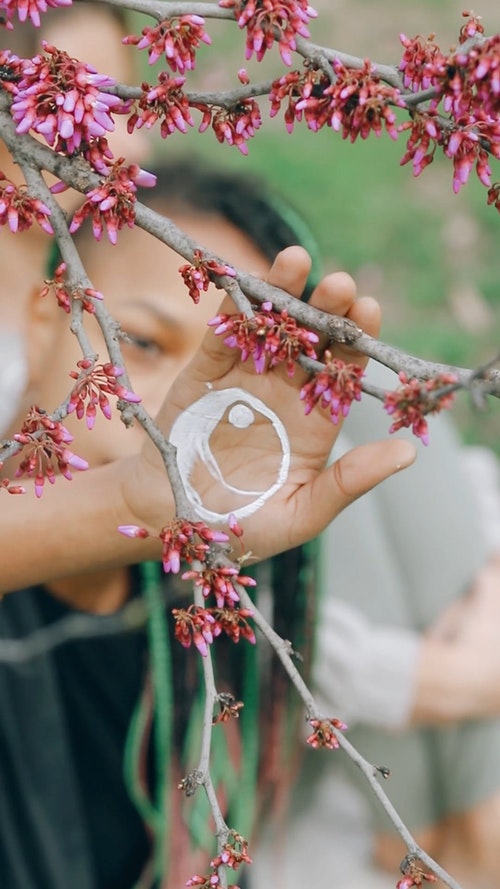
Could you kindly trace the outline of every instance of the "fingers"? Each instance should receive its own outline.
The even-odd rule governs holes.
[[[308,303],[321,310],[333,314],[342,315],[347,315],[351,310],[356,299],[357,292],[355,283],[351,276],[344,272],[335,272],[324,277],[317,286],[313,292]]]
[[[311,267],[311,260],[308,253],[304,248],[298,246],[294,246],[285,249],[278,254],[273,264],[267,277],[267,282],[272,285],[280,288],[291,295],[300,299],[305,288],[307,280]]]
[[[416,449],[412,443],[401,439],[394,439],[370,443],[357,447],[348,452],[317,476],[314,481],[298,494],[299,499],[303,497],[309,498],[309,504],[299,503],[296,515],[303,515],[307,523],[303,526],[304,539],[309,539],[321,532],[342,510],[359,497],[390,476],[412,464],[416,455]]]

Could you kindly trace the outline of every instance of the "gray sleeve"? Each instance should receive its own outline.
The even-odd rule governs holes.
[[[326,595],[321,608],[321,618],[318,628],[315,665],[313,677],[314,688],[321,711],[326,715],[341,718],[350,726],[360,722],[390,730],[403,729],[408,721],[414,695],[416,668],[420,646],[419,634],[410,629],[370,624],[361,611],[331,596]]]
[[[412,707],[421,635],[449,603],[465,592],[488,555],[474,494],[459,462],[461,446],[448,420],[440,416],[432,422],[430,447],[419,446],[418,460],[411,468],[391,478],[350,506],[326,529],[321,538],[317,655],[313,679],[324,710],[348,722],[394,730],[405,728]],[[379,404],[368,400],[357,413],[354,405],[336,455],[369,439],[387,436],[389,420]],[[394,386],[394,382],[384,369],[375,368],[373,374],[378,385]]]
[[[484,447],[472,446],[461,449],[460,460],[462,469],[474,495],[478,513],[478,517],[486,543],[491,554],[500,552],[500,463],[497,456],[490,450]]]

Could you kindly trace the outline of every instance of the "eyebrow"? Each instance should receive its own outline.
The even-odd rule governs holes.
[[[142,299],[140,300],[132,300],[122,304],[124,308],[131,308],[146,309],[159,320],[164,324],[177,329],[181,328],[181,324],[178,319],[162,307],[157,304],[146,299]]]

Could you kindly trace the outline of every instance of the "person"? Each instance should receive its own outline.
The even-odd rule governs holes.
[[[111,533],[106,537],[100,532],[107,528],[110,533],[123,519],[116,507],[116,496],[123,483],[123,476],[116,472],[116,464],[108,463],[99,470],[91,470],[82,486],[77,476],[68,491],[62,489],[63,482],[59,482],[45,493],[40,504],[45,521],[49,521],[56,531],[48,541],[44,541],[43,552],[34,543],[35,553],[29,563],[22,564],[22,557],[13,557],[10,579],[8,564],[4,590],[8,590],[43,579],[54,597],[66,608],[76,608],[102,613],[112,612],[121,605],[128,594],[127,573],[114,570],[119,562],[158,555],[151,540],[135,540],[133,556],[129,541],[120,541]],[[188,358],[195,346],[196,330],[200,337],[205,319],[215,311],[215,304],[203,303],[195,308],[187,300],[177,273],[178,260],[172,257],[170,264],[159,258],[161,247],[140,232],[126,233],[127,241],[123,255],[104,245],[96,246],[90,241],[81,245],[82,253],[92,277],[116,306],[118,316],[132,341],[126,346],[127,360],[134,383],[154,409],[161,393],[157,380],[168,380],[180,364]],[[164,198],[168,203],[168,211],[190,234],[207,244],[209,232],[216,250],[224,243],[228,258],[264,275],[269,264],[265,252],[274,252],[283,241],[297,239],[293,230],[288,229],[276,208],[252,185],[245,194],[244,182],[217,174],[197,173],[196,169],[181,165],[171,168],[166,182],[162,180],[159,194],[167,193]],[[56,374],[57,368],[68,367],[66,346],[53,366],[47,383],[44,359],[45,355],[54,353],[53,342],[64,342],[61,332],[64,315],[49,303],[36,301],[33,306],[34,318],[29,326],[33,337],[30,353],[33,357],[32,382],[46,391],[47,385],[52,402],[58,401],[65,393],[64,373]],[[346,608],[341,612],[342,630],[338,631],[339,617],[331,614],[334,598],[324,593],[321,605],[328,620],[320,621],[320,627],[328,628],[326,635],[319,634],[318,646],[320,655],[316,672],[316,682],[324,691],[325,685],[330,695],[330,702],[337,706],[334,690],[336,673],[344,660],[343,679],[356,674],[353,668],[352,657],[345,659],[345,649],[352,637],[353,624],[346,621]],[[445,709],[442,701],[434,706],[433,712],[429,714],[429,688],[422,679],[416,680],[416,653],[420,643],[409,627],[415,627],[415,619],[406,613],[398,619],[401,626],[392,631],[391,644],[395,645],[410,641],[406,683],[396,696],[392,714],[398,705],[403,712],[402,722],[415,718],[427,708],[426,719],[432,723],[442,720]],[[373,552],[368,545],[375,526],[359,523],[359,515],[349,529],[351,544],[338,547],[334,564],[328,567],[326,575],[337,580],[332,590],[338,600],[342,587],[342,561],[338,553],[345,552],[344,571],[351,560],[349,555],[353,540],[360,539],[366,552],[366,570],[373,583]],[[92,463],[109,461],[109,453],[115,453],[117,437],[116,426],[101,420],[102,445],[98,444],[95,431],[84,434],[90,443],[90,451],[79,449],[86,457],[93,457]],[[444,702],[449,703],[449,689],[453,689],[456,699],[461,701],[462,710],[447,716],[456,722],[472,721],[472,717],[485,714],[480,712],[482,703],[474,713],[463,704],[463,676],[450,670],[447,674],[449,684]],[[386,696],[385,706],[392,701],[395,674],[403,672],[396,656],[391,658],[379,648],[377,662],[387,682],[391,680]],[[61,580],[65,573],[71,575],[86,569],[89,555],[97,559],[98,567],[113,568],[112,573],[98,576],[98,585],[90,592],[88,578]],[[488,688],[490,692],[498,685],[491,652],[482,662],[484,666],[470,686],[471,693],[481,688]],[[324,519],[321,494],[326,493],[319,488],[313,516],[308,508],[302,537],[287,540],[287,544],[299,542],[320,528],[312,522]],[[442,462],[443,451],[450,462],[449,478],[457,480],[451,468],[454,443],[446,432],[434,451],[430,449],[436,471]],[[150,294],[163,294],[166,280],[170,284],[169,316],[160,326]],[[373,684],[362,690],[351,682],[348,694],[344,693],[344,699],[351,697],[351,707],[362,707],[374,697]],[[287,265],[281,272],[289,282],[293,280],[292,270],[297,261],[302,284],[305,279],[301,255],[287,253]],[[415,760],[431,781],[435,776],[437,767],[430,756],[427,763],[421,750]],[[374,703],[368,718],[375,724],[382,750],[392,757],[392,749],[386,750],[387,736],[379,730],[384,718],[377,720],[373,717]],[[456,664],[467,650],[468,657],[480,654],[480,645],[468,649],[457,643],[451,651]],[[59,510],[65,502],[64,517],[64,537],[66,545],[63,553],[57,537],[58,523],[62,521]],[[419,491],[424,491],[425,469],[424,474],[411,482],[408,502]],[[352,284],[346,277],[330,279],[342,294],[344,288],[352,295]],[[380,472],[380,455],[387,456],[386,445],[399,448],[402,444],[384,443],[370,470]],[[133,430],[121,430],[122,445],[134,450]],[[156,522],[152,525],[150,518],[145,522],[142,513],[140,523],[156,530],[165,522],[165,514],[156,516]],[[402,523],[401,510],[396,508],[398,497],[395,493],[390,510],[396,523]],[[148,480],[142,471],[137,489],[147,500]],[[6,552],[15,546],[19,555],[24,547],[7,534],[5,540]],[[100,502],[92,503],[93,482],[92,478],[99,478]],[[346,577],[344,585],[347,595],[352,596],[356,585]],[[356,640],[357,650],[366,652],[366,640],[358,634]],[[498,715],[498,702],[490,701],[488,716]],[[331,628],[340,641],[344,638],[344,650],[332,643]],[[422,516],[424,532],[429,513],[419,507],[417,515]],[[233,238],[243,252],[241,260],[232,250]],[[73,490],[78,490],[78,503],[68,507],[68,497],[73,498]],[[404,463],[410,458],[411,446],[403,443]],[[495,738],[495,728],[487,726],[484,733],[487,738]],[[474,793],[487,793],[479,780],[473,787]],[[263,555],[269,554],[269,550],[263,550],[262,534],[256,552]],[[379,602],[380,588],[374,584],[373,602]],[[17,498],[12,505],[19,508],[21,514],[24,509],[22,498]],[[407,776],[398,775],[395,771],[400,788],[404,788]],[[391,611],[386,604],[382,617],[389,622]],[[447,595],[456,594],[456,582],[448,586]],[[442,594],[436,597],[436,610],[444,604]],[[137,476],[128,470],[126,481],[137,481]],[[457,567],[457,574],[464,576],[465,569],[463,565]],[[323,578],[322,585],[327,589],[333,585]],[[34,515],[29,522],[30,531],[37,520]],[[72,530],[71,521],[77,516],[76,529]],[[108,483],[109,477],[119,482],[119,486]],[[363,483],[363,472],[356,480],[356,484]],[[476,571],[476,565],[466,565],[467,570]],[[15,508],[11,527],[16,528]],[[370,638],[378,635],[370,626]],[[417,688],[407,688],[411,680],[416,684]],[[439,574],[441,584],[449,579]],[[431,569],[436,572],[436,563],[431,561]],[[494,783],[494,771],[487,778]],[[116,797],[123,805],[123,787],[121,796]],[[295,293],[299,293],[302,285],[296,285]],[[331,531],[335,542],[335,522]],[[443,492],[443,503],[450,504]],[[423,653],[425,647],[425,639],[420,645]],[[364,414],[360,411],[358,417],[360,423]],[[370,665],[372,672],[376,664],[373,660]],[[15,597],[7,597],[6,601],[15,601]],[[436,478],[432,476],[434,493]],[[491,754],[491,745],[484,748]],[[132,518],[137,522],[138,516],[136,512]],[[359,583],[357,589],[367,588]],[[77,425],[80,440],[82,431]],[[82,527],[86,537],[82,541]],[[415,526],[415,515],[410,520]],[[90,518],[96,512],[95,522]],[[249,529],[245,527],[245,540]],[[373,655],[374,647],[367,651]],[[379,407],[379,417],[384,416]],[[464,737],[471,737],[465,730]],[[203,378],[211,378],[208,372]],[[463,511],[457,509],[457,517]],[[323,566],[329,564],[323,558]],[[75,346],[69,341],[67,347]],[[221,219],[225,220],[221,230]],[[346,478],[344,474],[344,496]],[[95,768],[95,757],[91,766]],[[255,201],[261,202],[255,208]],[[131,296],[125,298],[125,291]],[[353,484],[354,476],[348,484]],[[414,713],[410,714],[412,704]]]
[[[405,662],[408,666],[413,668],[413,673],[409,668],[406,673],[406,691],[410,687],[410,683],[415,681],[414,674],[417,650],[427,651],[430,647],[431,654],[435,654],[437,648],[439,657],[443,656],[442,655],[441,647],[437,646],[434,637],[430,640],[424,639],[422,645],[420,645],[421,640],[415,632],[408,634],[400,633],[398,627],[398,634],[395,633],[391,643],[393,652],[401,647],[403,639],[407,642]],[[8,383],[8,399],[12,401],[14,386],[19,384],[21,377],[19,362],[16,364],[9,365],[11,371]],[[338,602],[334,605],[337,609],[336,614],[336,619],[342,631],[339,635],[345,637],[345,633],[346,625],[352,631],[352,625],[349,620],[353,617],[353,611],[349,613],[348,609],[344,609],[343,616],[343,622],[339,617]],[[401,682],[399,688],[399,697],[395,693],[395,689],[388,682],[387,687],[386,701],[392,700],[393,706],[397,700],[401,701]],[[433,672],[429,666],[433,663],[432,658],[422,654],[420,661],[420,665],[427,665],[429,672]],[[440,717],[441,708],[443,702],[441,701],[435,709],[440,712],[436,717],[436,712],[431,714],[431,721]],[[47,35],[50,42],[59,43],[60,41],[56,31],[53,36]],[[458,714],[460,719],[464,718],[468,719],[471,715],[470,710],[467,712],[462,711]],[[435,599],[437,609],[442,608],[442,603],[441,599],[438,595]],[[383,666],[387,659],[382,657],[376,662]],[[408,693],[404,698],[404,705],[408,707],[409,698]],[[35,264],[28,265],[23,263],[21,267],[28,268],[35,268]],[[74,28],[73,34],[78,35],[81,33],[80,28]],[[350,701],[355,703],[356,695],[352,693]],[[449,669],[444,674],[441,671],[441,675],[452,676]],[[354,618],[354,625],[358,627],[357,632],[359,632],[359,624],[356,623],[357,618]],[[363,586],[358,582],[355,587],[360,590]],[[447,704],[450,700],[449,695],[443,695],[446,699]],[[454,690],[458,684],[452,679]],[[12,345],[12,337],[9,337],[9,341],[8,345]],[[350,587],[347,583],[343,588],[346,590]],[[356,638],[357,645],[359,645],[359,634]],[[75,49],[74,54],[79,56],[79,52]],[[392,660],[395,663],[396,657],[394,653]],[[446,686],[446,692],[449,692],[450,686]],[[62,14],[67,18],[67,10]],[[484,659],[483,664],[491,663]],[[118,76],[118,80],[127,78]],[[335,626],[335,617],[331,623]],[[396,635],[399,641],[399,646],[396,642]],[[454,651],[453,653],[454,660],[457,657]],[[383,719],[381,719],[379,713],[379,721],[383,723]],[[394,676],[396,671],[394,669],[391,675]],[[60,23],[64,21],[61,14]],[[383,435],[385,430],[381,430],[380,434]],[[373,719],[373,716],[369,716],[369,721]],[[109,59],[107,59],[107,66],[109,66]],[[477,652],[480,646],[476,646]],[[412,653],[412,657],[410,657],[410,649]],[[393,858],[394,863],[397,859]],[[338,566],[338,562],[336,562],[336,567]],[[476,614],[475,610],[472,614]],[[493,712],[495,712],[493,704]],[[374,656],[372,651],[372,658]],[[372,669],[372,676],[374,675]]]
[[[0,842],[2,867],[9,889],[76,887],[133,886],[150,859],[151,839],[129,798],[121,770],[129,722],[144,679],[145,638],[142,633],[123,638],[78,640],[45,652],[27,664],[2,664],[0,739],[2,792]],[[210,331],[201,349],[179,374],[196,349],[208,318],[216,312],[220,294],[210,292],[195,308],[177,273],[179,259],[141,231],[124,231],[117,248],[83,239],[78,245],[91,278],[106,294],[106,303],[129,336],[123,350],[133,384],[164,431],[207,391],[207,381],[217,389],[242,389],[258,398],[285,423],[293,456],[287,481],[255,516],[244,519],[245,543],[261,559],[306,542],[361,492],[414,459],[413,446],[395,441],[377,443],[354,451],[326,470],[324,464],[337,430],[324,416],[311,417],[311,437],[304,440],[297,399],[302,373],[292,378],[278,371],[263,379]],[[27,496],[12,496],[1,517],[0,558],[2,563],[0,625],[4,641],[33,633],[69,615],[92,614],[96,627],[141,591],[147,580],[131,565],[161,556],[157,538],[128,540],[117,533],[118,524],[139,524],[155,535],[173,517],[174,505],[160,456],[148,440],[141,448],[142,433],[99,418],[91,432],[71,414],[64,422],[78,437],[78,452],[93,468],[68,482],[61,478],[46,489],[35,509]],[[54,406],[66,390],[67,374],[80,356],[65,315],[49,297],[33,300],[27,332],[30,369],[27,402]],[[228,260],[265,275],[270,265],[241,226],[216,212],[175,209],[173,200],[157,198],[161,209],[167,208],[192,236],[215,248],[223,244]],[[238,461],[225,467],[226,483],[245,489],[250,475],[257,489],[266,489],[275,473],[276,436],[264,437],[260,428],[258,450],[249,431],[238,446]],[[314,304],[348,316],[368,330],[375,331],[379,312],[372,300],[356,300],[353,281],[339,273],[322,280],[310,298]],[[268,280],[299,297],[305,286],[310,264],[304,251],[294,246],[279,255]],[[172,820],[175,854],[170,860],[169,878],[174,885],[177,869],[186,880],[185,840],[176,833],[182,820]],[[177,693],[183,711],[173,727],[176,739],[186,726],[185,706],[193,691],[189,684]],[[204,496],[217,506],[219,495],[215,481],[208,486]],[[90,317],[93,345],[101,355],[104,347]],[[192,667],[174,672],[198,684]],[[233,426],[221,424],[234,454]],[[166,581],[166,595],[173,599],[176,585]],[[164,187],[179,180],[170,169]],[[162,392],[172,383],[168,397],[161,407]],[[176,744],[180,756],[185,744]]]
[[[64,50],[72,57],[86,61],[99,71],[114,77],[120,83],[134,82],[134,54],[120,42],[127,31],[125,14],[120,8],[94,3],[91,11],[82,3],[67,9],[50,9],[43,15],[41,29],[34,29],[29,21],[23,24],[16,22],[13,31],[0,30],[0,50],[8,49],[22,58],[30,58],[42,50],[41,39]],[[2,354],[2,366],[0,370],[0,431],[4,430],[12,418],[12,408],[22,393],[25,383],[24,325],[25,313],[24,295],[28,295],[43,279],[46,257],[50,241],[45,232],[36,224],[20,236],[12,239],[7,231],[0,231],[0,259],[3,271],[0,289],[0,343]],[[109,143],[115,157],[125,156],[140,165],[146,154],[146,143],[141,133],[128,134],[126,128],[126,115],[117,115],[115,129],[109,136]],[[13,161],[4,143],[0,138],[0,171],[17,186],[24,181],[17,165]],[[80,196],[70,189],[58,196],[58,201],[67,212],[74,211],[80,202]]]

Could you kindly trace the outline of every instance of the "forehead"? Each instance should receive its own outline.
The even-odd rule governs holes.
[[[181,305],[189,313],[191,306],[197,310],[188,295],[186,287],[179,273],[179,268],[186,263],[183,258],[152,236],[137,228],[131,229],[125,228],[119,233],[117,246],[112,246],[105,238],[99,243],[95,242],[88,230],[78,247],[84,264],[94,286],[102,291],[111,311],[124,306],[132,299],[135,303],[142,298],[169,305],[181,298]],[[177,225],[202,246],[240,269],[260,277],[266,276],[270,263],[246,236],[231,224],[216,215],[184,213],[173,218]],[[217,290],[216,304],[223,298]]]
[[[134,69],[134,57],[121,42],[126,32],[125,27],[103,7],[90,10],[73,6],[69,11],[47,20],[42,35],[48,42],[64,50],[71,56],[89,63],[102,73],[112,76],[119,81],[127,81]]]

